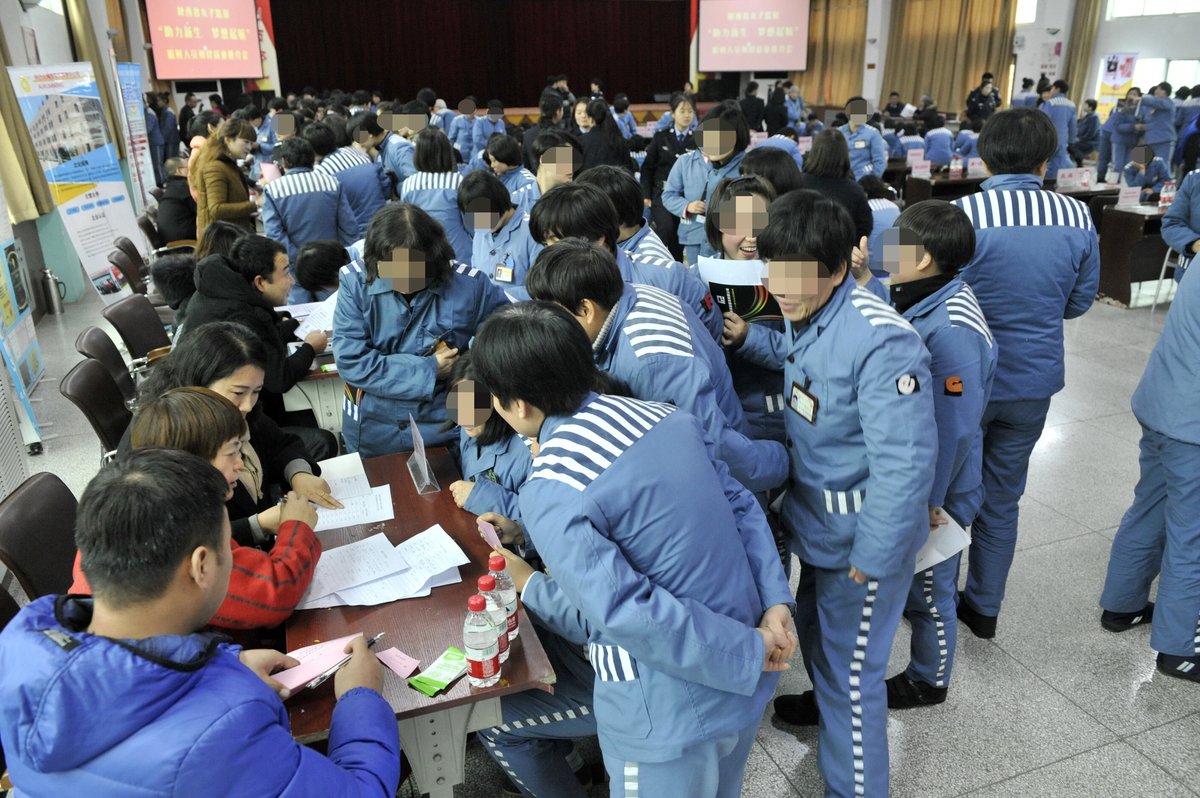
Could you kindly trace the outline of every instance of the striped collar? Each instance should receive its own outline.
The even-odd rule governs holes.
[[[992,176],[981,183],[980,188],[985,191],[990,190],[1041,190],[1045,178],[1032,174],[1002,174]]]

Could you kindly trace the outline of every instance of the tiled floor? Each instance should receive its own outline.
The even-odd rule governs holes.
[[[1129,502],[1137,472],[1138,425],[1129,411],[1129,399],[1164,320],[1165,308],[1124,310],[1098,304],[1083,318],[1067,323],[1067,388],[1054,399],[1046,432],[1034,453],[1021,522],[1021,535],[997,638],[982,642],[965,631],[959,638],[954,683],[945,705],[890,715],[893,795],[909,797],[958,796],[1071,798],[1075,797],[1200,796],[1200,688],[1156,675],[1147,629],[1112,635],[1099,629],[1097,602],[1113,532]],[[54,470],[78,494],[99,465],[99,445],[79,413],[56,393],[56,382],[78,358],[72,344],[80,329],[99,320],[99,300],[90,299],[40,323],[38,332],[51,374],[38,393],[40,418],[55,422],[44,454],[29,461],[31,470]],[[816,730],[797,733],[775,728],[767,715],[749,761],[743,795],[764,798],[822,795],[822,784],[816,768]],[[503,778],[475,743],[469,747],[467,784],[455,791],[460,798],[494,798]],[[781,690],[798,691],[809,687],[798,661],[782,681]],[[909,634],[903,625],[898,633],[892,672],[902,667]],[[581,742],[581,751],[591,762],[600,759],[594,740]],[[400,795],[413,795],[411,784]]]

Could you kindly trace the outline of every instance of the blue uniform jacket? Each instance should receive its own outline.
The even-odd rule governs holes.
[[[472,149],[473,125],[476,118],[474,114],[458,114],[451,122],[448,136],[455,147],[463,157],[465,161],[470,161],[474,153]]]
[[[789,126],[796,130],[805,116],[804,111],[804,101],[802,96],[798,97],[794,100],[789,96],[784,99],[787,109]]]
[[[899,142],[901,149],[900,157],[907,157],[907,153],[914,150],[920,150],[924,151],[926,145],[923,136],[915,135],[905,135],[899,137]]]
[[[822,568],[843,570],[852,565],[871,578],[913,573],[915,554],[928,535],[928,503],[937,455],[933,395],[937,387],[930,378],[930,356],[916,331],[889,305],[847,277],[822,309],[799,330],[789,323],[781,335],[753,324],[743,345],[747,356],[784,370],[785,413],[792,478],[783,506],[784,525],[791,535],[793,550],[803,562]]]
[[[1064,386],[1063,320],[1082,316],[1093,304],[1099,281],[1098,238],[1087,206],[1071,197],[1041,190],[1042,180],[1034,175],[997,175],[981,183],[983,191],[955,201],[975,225],[977,245],[973,259],[961,272],[962,279],[972,287],[996,340],[1000,354],[991,401],[1044,399],[1058,392]]]
[[[1040,109],[1049,116],[1055,127],[1058,137],[1058,150],[1054,158],[1050,160],[1046,173],[1046,178],[1053,178],[1059,168],[1071,168],[1073,164],[1068,153],[1068,146],[1076,140],[1076,105],[1063,95],[1058,95],[1042,103]]]
[[[885,265],[883,246],[882,242],[884,231],[893,226],[901,211],[895,202],[887,199],[879,198],[867,200],[871,210],[873,223],[871,234],[868,239],[869,261],[869,266],[873,274],[877,277],[884,277],[888,275]]]
[[[472,234],[467,230],[457,203],[457,191],[463,176],[456,171],[439,173],[419,172],[404,181],[398,192],[401,202],[410,203],[423,209],[441,224],[458,260],[467,264],[472,256]]]
[[[415,148],[413,144],[396,133],[388,132],[378,147],[378,157],[384,168],[385,172],[391,172],[395,177],[395,189],[398,193],[400,185],[417,171],[413,162]]]
[[[618,126],[618,128],[626,140],[630,139],[637,131],[637,125],[636,120],[632,112],[627,111],[623,114],[618,114],[613,109],[612,114]]]
[[[1114,145],[1122,145],[1128,148],[1136,144],[1139,136],[1136,126],[1139,122],[1137,115],[1131,111],[1124,111],[1114,108],[1106,125],[1111,123],[1112,127],[1111,139]]]
[[[355,216],[358,231],[354,241],[364,236],[370,220],[392,198],[391,182],[380,163],[372,160],[364,153],[352,147],[342,147],[326,157],[315,167],[314,171],[334,176],[342,186]]]
[[[1142,96],[1139,108],[1139,114],[1145,126],[1143,134],[1145,145],[1153,145],[1175,141],[1177,136],[1175,124],[1176,108],[1170,97]]]
[[[882,134],[887,150],[888,159],[896,159],[905,157],[905,151],[898,135],[894,131],[890,130]]]
[[[678,239],[682,245],[706,244],[703,216],[689,215],[685,209],[690,202],[701,200],[707,202],[716,186],[724,177],[736,177],[745,152],[737,153],[722,167],[714,169],[700,149],[684,152],[674,163],[663,186],[662,198],[663,206],[670,212],[681,219],[678,231]]]
[[[518,210],[498,232],[494,233],[489,229],[475,230],[471,266],[484,274],[513,301],[527,301],[530,297],[524,287],[527,272],[544,246],[533,239],[529,232],[528,223],[529,217]]]
[[[1163,217],[1161,235],[1168,245],[1181,255],[1181,267],[1185,269],[1195,255],[1191,250],[1192,244],[1200,238],[1200,168],[1184,176],[1169,209]]]
[[[530,442],[516,433],[498,443],[482,446],[460,428],[459,448],[463,479],[475,483],[462,509],[478,515],[488,512],[495,512],[505,517],[519,521],[521,517],[518,502],[518,492],[529,476],[532,464]]]
[[[961,130],[955,140],[956,151],[964,160],[978,156],[977,151],[978,133],[972,130]]]
[[[272,122],[272,118],[267,118],[257,130],[257,142],[259,147],[259,151],[262,160],[267,161],[272,160],[273,149],[276,144],[276,134]]]
[[[780,135],[776,135],[767,138],[759,143],[757,147],[772,147],[782,149],[790,154],[796,163],[798,169],[803,169],[803,157],[796,142],[786,136]]]
[[[1039,95],[1035,92],[1018,92],[1012,99],[1011,107],[1031,107],[1036,108],[1038,103]]]
[[[924,138],[925,144],[925,159],[936,165],[948,165],[952,159],[954,152],[954,137],[951,131],[943,127],[927,131]]]
[[[238,659],[239,648],[209,634],[156,637],[140,641],[117,641],[85,632],[92,615],[91,599],[44,596],[25,607],[0,635],[0,735],[9,771],[23,796],[170,797],[207,793],[233,797],[334,795],[367,798],[393,795],[399,780],[400,744],[393,710],[379,694],[368,688],[354,688],[335,703],[327,757],[293,740],[286,707],[270,688]]]
[[[472,134],[472,154],[485,149],[491,135],[498,133],[504,134],[507,130],[505,121],[503,117],[495,122],[490,121],[486,115],[475,118]],[[464,152],[464,158],[469,154]]]
[[[673,256],[657,234],[648,223],[643,222],[638,231],[628,238],[618,242],[618,249],[625,250],[632,254],[654,258],[676,264]]]
[[[287,246],[289,258],[293,263],[300,247],[307,242],[317,240],[335,240],[344,246],[352,243],[359,238],[358,225],[344,190],[335,177],[304,167],[295,167],[265,187],[262,214],[265,236]],[[289,295],[289,304],[317,301],[310,293],[296,284]]]
[[[1171,170],[1163,159],[1156,156],[1147,164],[1144,171],[1139,171],[1132,162],[1126,165],[1123,170],[1124,181],[1127,186],[1140,188],[1151,187],[1154,193],[1160,193],[1164,183],[1172,178]]]
[[[1182,135],[1182,131],[1186,127],[1198,116],[1200,116],[1200,96],[1193,96],[1179,105],[1176,109],[1175,126],[1178,135]]]
[[[163,136],[160,129],[160,124],[157,116],[149,106],[143,104],[143,113],[146,130],[147,142],[150,146],[163,146],[164,142]]]
[[[1146,369],[1132,397],[1132,410],[1141,424],[1173,439],[1200,446],[1200,407],[1196,400],[1196,389],[1200,382],[1200,313],[1200,269],[1188,269],[1182,276],[1160,337],[1150,356]],[[1195,184],[1196,172],[1189,176]]]
[[[723,331],[723,319],[706,286],[695,272],[673,260],[633,253],[618,246],[615,258],[624,282],[644,284],[659,288],[676,296],[693,312],[710,334],[714,341],[718,341]]]
[[[535,175],[523,167],[519,167],[508,171],[498,177],[509,191],[512,203],[517,209],[517,213],[521,215],[529,214],[533,206],[541,195]]]
[[[1087,153],[1095,149],[1099,141],[1100,125],[1098,116],[1095,112],[1086,114],[1077,121],[1076,144]]]
[[[943,507],[962,526],[970,526],[981,502],[983,431],[980,423],[991,391],[996,365],[996,348],[985,318],[969,286],[956,278],[940,289],[909,307],[902,315],[917,330],[931,356],[931,383],[938,437],[938,454],[928,505]]]
[[[850,153],[851,167],[856,181],[868,173],[882,177],[887,166],[887,149],[880,132],[869,125],[859,125],[856,131],[851,132],[848,124],[837,128],[847,140]]]
[[[441,130],[449,136],[450,131],[453,121],[456,117],[456,113],[452,110],[448,109],[432,112],[430,119],[430,125]]]
[[[694,315],[686,311],[678,298],[648,285],[626,286],[622,298],[612,310],[607,329],[594,344],[598,368],[625,383],[636,398],[669,403],[694,415],[716,446],[717,456],[727,464],[734,478],[753,491],[772,489],[785,482],[787,471],[787,454],[778,442],[752,440],[746,436],[746,421],[721,349],[704,330]]]
[[[754,629],[766,608],[793,602],[765,517],[754,497],[733,480],[694,417],[662,404],[591,394],[572,416],[547,417],[539,434],[539,454],[520,495],[521,516],[550,573],[532,575],[522,594],[523,605],[557,634],[586,645],[595,672],[594,711],[605,753],[631,761],[652,762],[676,760],[697,743],[737,732],[758,721],[777,683],[779,674],[762,673],[764,654],[761,636]]]
[[[346,387],[343,428],[348,449],[367,457],[412,450],[409,414],[418,422],[426,446],[453,444],[458,439],[453,432],[441,429],[446,421],[445,385],[436,378],[435,346],[440,339],[461,351],[474,335],[477,327],[498,307],[509,301],[483,274],[463,264],[455,264],[448,282],[427,288],[407,298],[393,290],[391,280],[382,276],[367,284],[365,268],[354,262],[341,268],[338,298],[334,315],[334,356]]]
[[[164,149],[164,158],[179,156],[180,146],[180,133],[177,118],[173,110],[169,107],[163,107],[158,118]]]

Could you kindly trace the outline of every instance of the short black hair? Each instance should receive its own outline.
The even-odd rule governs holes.
[[[288,168],[311,168],[315,162],[315,152],[313,147],[302,134],[277,143],[272,153],[272,160],[277,164],[284,165]],[[332,140],[332,131],[330,135]]]
[[[278,254],[287,254],[287,248],[281,243],[261,235],[251,234],[238,239],[231,248],[228,259],[249,285],[253,284],[254,278],[260,276],[269,281],[275,270],[275,259]]]
[[[406,203],[389,203],[373,216],[367,228],[364,244],[364,259],[368,284],[378,276],[378,261],[391,256],[394,249],[404,247],[420,251],[425,254],[429,286],[433,287],[447,282],[452,274],[455,252],[446,237],[445,231],[441,224],[420,207]]]
[[[561,305],[574,313],[579,310],[584,299],[589,299],[605,310],[611,310],[620,299],[625,285],[612,252],[600,247],[581,237],[573,237],[564,239],[541,251],[526,274],[525,288],[533,299],[552,302]]]
[[[722,242],[722,232],[719,225],[719,208],[731,197],[754,195],[764,198],[769,206],[779,195],[772,183],[761,175],[750,172],[734,178],[722,178],[714,188],[708,202],[711,209],[705,216],[705,234],[709,244],[720,256],[724,257]],[[783,152],[775,148],[769,148],[777,152]]]
[[[841,132],[835,129],[825,129],[814,135],[812,146],[804,159],[803,171],[820,177],[852,179],[853,174],[851,168],[848,144]]]
[[[414,146],[413,164],[417,171],[434,173],[457,172],[457,167],[453,152],[453,148],[444,132],[434,127],[426,127],[417,133],[413,140]]]
[[[470,351],[463,351],[455,360],[446,383],[448,392],[458,383],[468,379],[474,383],[476,391],[489,393],[488,405],[490,409],[490,390],[478,374]],[[468,446],[473,444],[480,448],[495,445],[517,433],[499,413],[491,412],[484,424],[480,434],[467,444]],[[448,419],[445,430],[452,429],[457,426],[455,419]]]
[[[889,97],[898,97],[900,96],[899,92],[895,91],[893,91],[889,93]]]
[[[277,112],[286,110],[288,106],[286,99],[279,97],[271,99],[267,106],[269,110],[272,110]]]
[[[603,239],[609,250],[615,252],[619,234],[619,216],[613,203],[597,186],[573,182],[558,185],[551,189],[534,204],[530,215],[529,230],[535,241],[542,243],[552,235],[557,238],[582,237],[591,242]]]
[[[501,100],[495,98],[488,100],[487,107],[487,112],[490,114],[502,114],[504,111],[504,106]]]
[[[1021,107],[995,113],[985,122],[978,139],[977,150],[991,174],[1032,174],[1050,160],[1058,150],[1058,135],[1053,123],[1047,114],[1037,108]]]
[[[492,213],[501,214],[514,207],[509,191],[496,175],[484,170],[474,170],[466,175],[462,180],[457,191],[456,200],[459,211],[464,214],[479,199],[485,199]]]
[[[437,94],[432,88],[424,87],[417,92],[416,99],[424,103],[427,107],[431,108],[435,105],[437,98]]]
[[[346,128],[349,138],[353,141],[356,133],[360,130],[367,133],[372,136],[378,135],[384,132],[383,127],[379,124],[377,113],[369,111],[361,111],[352,116],[348,122]]]
[[[896,191],[887,185],[879,175],[872,174],[868,174],[858,179],[858,183],[863,189],[866,194],[868,199],[885,199],[891,201],[896,200]]]
[[[429,118],[431,110],[429,105],[419,100],[413,100],[403,104],[400,110],[401,114],[422,114]]]
[[[189,386],[206,387],[231,375],[243,367],[250,366],[265,370],[270,360],[270,355],[262,338],[240,323],[225,321],[214,321],[195,327],[179,340],[165,358],[157,362],[146,378],[138,387],[137,401],[139,405],[172,389]]]
[[[750,143],[750,133],[748,124],[740,105],[734,100],[725,100],[710,108],[701,121],[701,129],[715,123],[709,120],[719,120],[722,127],[731,128],[736,132],[735,145],[730,158],[737,154],[745,151]]]
[[[591,345],[583,328],[564,308],[554,303],[532,301],[507,305],[497,310],[478,328],[472,349],[476,372],[502,406],[508,407],[517,399],[525,401],[549,416],[564,416],[577,411],[597,381]]]
[[[1051,84],[1053,88],[1058,89],[1060,93],[1065,94],[1069,92],[1069,85],[1067,81],[1062,79],[1058,79]]]
[[[760,257],[767,260],[803,253],[812,256],[829,270],[830,275],[835,275],[848,266],[856,242],[854,224],[848,212],[839,204],[813,190],[798,190],[779,198],[769,208],[769,223],[756,239]]]
[[[973,258],[976,245],[976,235],[974,226],[967,215],[959,207],[942,200],[925,200],[909,206],[901,213],[895,224],[899,228],[910,230],[918,235],[924,248],[936,264],[942,274],[954,275]]]
[[[758,82],[754,81],[749,81],[746,88],[745,96],[749,97],[755,95],[759,87]]]
[[[562,109],[563,105],[562,97],[556,92],[551,90],[543,93],[540,98],[539,103],[539,113],[538,126],[543,127],[547,127],[554,123],[555,118]]]
[[[94,593],[110,604],[119,607],[151,601],[165,594],[178,570],[196,548],[203,546],[213,549],[219,562],[231,555],[222,540],[228,484],[219,471],[199,456],[178,450],[152,448],[136,450],[106,466],[90,482],[82,495],[76,516],[75,539],[81,558],[81,566]]]
[[[739,174],[744,175],[756,175],[766,179],[773,189],[776,197],[801,187],[802,179],[801,171],[791,153],[776,147],[760,146],[748,152],[739,165]]]
[[[517,167],[521,165],[523,161],[520,143],[513,137],[504,133],[493,133],[488,139],[485,149],[488,156],[508,166]]]
[[[629,171],[612,165],[597,165],[583,172],[574,182],[578,184],[591,185],[601,190],[612,202],[617,212],[620,225],[635,227],[640,226],[644,218],[644,202],[641,186]]]
[[[630,102],[628,96],[624,93],[619,93],[614,97],[613,104],[613,108],[618,114],[622,114],[629,110]]]
[[[1098,106],[1098,102],[1094,99],[1086,99],[1084,102],[1085,105],[1093,111],[1095,111]]]
[[[314,293],[322,289],[335,288],[339,285],[339,270],[350,261],[349,252],[337,241],[317,240],[307,242],[298,249],[292,268],[297,282],[304,289]]]
[[[337,148],[336,136],[333,129],[325,122],[312,124],[306,127],[297,138],[301,138],[309,144],[315,154],[324,157],[334,152]],[[296,140],[296,138],[283,142],[277,145],[281,148]]]
[[[535,137],[532,149],[535,161],[540,164],[541,159],[545,153],[559,146],[571,146],[575,153],[577,164],[581,167],[583,156],[582,145],[576,137],[564,131],[551,128],[546,128]]]

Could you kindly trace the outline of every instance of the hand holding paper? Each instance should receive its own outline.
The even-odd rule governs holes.
[[[483,520],[478,520],[477,524],[481,534],[484,539],[495,551],[504,548],[493,525]]]

